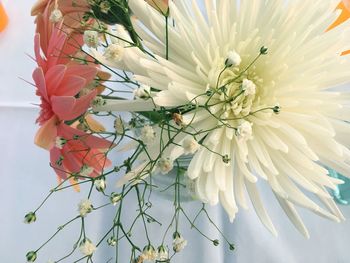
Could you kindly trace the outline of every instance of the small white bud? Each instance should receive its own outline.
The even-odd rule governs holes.
[[[111,202],[114,206],[121,200],[122,196],[123,195],[119,194],[112,192],[110,196],[110,200]]]
[[[118,118],[117,116],[114,122],[114,128],[117,134],[122,135],[120,134],[124,134],[125,130],[125,129],[124,125],[125,126],[124,122],[121,118],[119,115]]]
[[[94,106],[101,107],[99,106],[104,106],[106,104],[106,100],[104,99],[100,96],[96,96],[92,102],[92,105]]]
[[[79,249],[82,254],[86,256],[90,256],[95,252],[97,248],[96,247],[89,239],[85,238],[80,244]]]
[[[84,33],[83,39],[85,44],[89,47],[92,48],[97,48],[99,44],[99,36],[97,31],[90,30],[86,30]]]
[[[61,21],[63,16],[61,11],[59,9],[55,9],[51,12],[49,20],[53,23],[57,23]]]
[[[85,177],[87,177],[91,175],[91,174],[94,170],[93,168],[86,165],[83,165],[83,166],[80,171],[80,173],[79,171],[80,176]]]
[[[163,158],[163,157],[159,159],[158,164],[157,164],[159,169],[162,174],[166,174],[170,172],[173,168],[173,161],[169,158]]]
[[[109,246],[113,246],[112,247],[117,245],[117,241],[115,237],[114,236],[110,236],[112,237],[108,238],[107,243]]]
[[[175,253],[179,253],[181,251],[185,248],[187,244],[187,240],[184,239],[181,235],[182,234],[176,233],[175,233],[173,237],[173,249]]]
[[[199,145],[197,141],[191,136],[189,136],[185,138],[182,143],[182,147],[184,148],[184,154],[193,154],[199,149]]]
[[[251,95],[255,95],[256,93],[256,85],[252,81],[247,79],[243,79],[242,86],[241,86],[245,96]]]
[[[149,86],[145,85],[141,85],[141,86],[133,91],[135,97],[138,98],[142,99],[146,99],[150,98],[151,90]]]
[[[156,260],[157,256],[157,252],[156,251],[152,245],[149,245],[144,248],[141,256],[143,260]]]
[[[236,134],[240,140],[241,139],[247,140],[251,138],[252,134],[252,128],[253,124],[247,121],[243,121],[238,127],[236,131]]]
[[[110,44],[106,49],[104,53],[104,57],[108,60],[115,61],[115,62],[119,62],[122,60],[124,52],[124,47],[118,44]]]
[[[59,136],[57,136],[55,140],[55,146],[60,149],[64,148],[63,147],[67,142],[67,140]]]
[[[106,14],[110,11],[111,7],[110,3],[108,1],[104,1],[102,2],[101,2],[99,6],[100,8],[100,10],[101,12]]]
[[[81,217],[85,217],[87,214],[92,212],[93,208],[91,201],[88,199],[84,199],[86,200],[82,200],[78,205],[78,211]]]
[[[225,64],[228,67],[233,67],[231,66],[235,67],[239,66],[241,64],[242,60],[240,56],[237,52],[233,51],[229,51],[231,52],[228,52],[227,58]]]
[[[151,126],[147,125],[141,129],[141,138],[140,138],[143,142],[144,144],[149,145],[155,142],[156,134],[154,130]]]
[[[97,191],[102,192],[106,189],[106,183],[105,179],[101,178],[103,179],[99,179],[95,180],[94,184],[95,186]]]
[[[169,259],[169,255],[168,252],[164,246],[163,245],[159,247],[158,246],[157,253],[157,260],[160,261],[165,261]]]

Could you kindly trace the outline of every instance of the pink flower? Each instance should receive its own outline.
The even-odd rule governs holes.
[[[34,43],[35,52],[35,56],[38,66],[33,73],[33,79],[37,88],[36,94],[40,96],[41,102],[40,106],[41,110],[37,121],[41,126],[36,136],[35,143],[41,147],[48,149],[52,147],[55,137],[54,128],[57,122],[63,121],[72,120],[84,114],[89,107],[91,102],[97,93],[97,90],[92,90],[79,97],[79,92],[94,81],[98,71],[96,66],[82,65],[70,60],[69,54],[73,54],[77,52],[77,48],[69,44],[68,35],[61,31],[62,24],[58,27],[53,28],[46,50],[42,48],[40,40],[40,34],[36,34]]]
[[[50,151],[50,161],[52,166],[59,177],[59,178],[64,179],[73,174],[82,176],[82,180],[85,176],[94,177],[101,175],[104,168],[110,166],[111,162],[106,157],[106,151],[114,146],[110,141],[103,139],[76,129],[63,123],[57,125],[57,132],[56,137],[60,138],[63,143],[60,145],[55,145]]]

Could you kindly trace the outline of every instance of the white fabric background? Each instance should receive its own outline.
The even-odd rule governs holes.
[[[34,124],[38,111],[31,103],[37,102],[32,86],[19,79],[21,77],[30,81],[34,64],[26,54],[33,54],[32,47],[34,27],[29,12],[34,0],[3,1],[8,11],[11,20],[7,31],[0,34],[0,128],[0,147],[1,151],[0,166],[0,198],[1,202],[0,219],[0,262],[9,263],[25,262],[24,256],[27,251],[38,247],[55,231],[57,226],[72,218],[76,212],[76,203],[84,197],[84,193],[78,194],[70,191],[58,194],[38,213],[38,222],[32,225],[22,224],[24,214],[37,206],[51,187],[55,185],[56,179],[48,164],[48,153],[33,145],[33,137],[37,128]],[[340,263],[350,262],[349,244],[350,240],[350,223],[337,224],[318,217],[307,211],[300,209],[301,214],[310,230],[311,240],[305,240],[287,220],[268,188],[262,185],[264,201],[279,233],[279,237],[275,238],[261,225],[252,208],[248,211],[240,211],[234,223],[230,224],[223,210],[217,207],[211,210],[213,216],[224,231],[234,242],[237,248],[235,252],[231,252],[224,246],[215,247],[202,239],[186,225],[182,234],[189,240],[188,246],[181,255],[175,258],[174,262],[193,263],[230,263],[234,262],[245,263],[299,263],[310,262],[327,263],[331,262]],[[50,259],[57,259],[70,249],[77,232],[78,228],[68,228],[50,245],[40,251],[37,262],[43,263]],[[93,241],[100,236],[113,214],[112,210],[90,216],[88,230]],[[113,256],[112,252],[101,247],[94,262],[103,263]],[[163,202],[152,212],[164,218],[171,203]],[[342,207],[345,217],[350,218],[350,207]],[[191,209],[194,204],[190,203],[185,206]],[[153,235],[157,236],[158,230],[154,229]],[[211,238],[216,238],[217,234],[211,233]],[[127,256],[121,262],[128,262]],[[69,263],[74,260],[63,261]],[[201,223],[204,228],[206,223]]]

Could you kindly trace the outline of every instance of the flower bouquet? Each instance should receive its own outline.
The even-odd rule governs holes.
[[[297,211],[297,207],[304,207],[321,216],[339,222],[345,220],[328,189],[336,189],[343,181],[334,176],[329,176],[329,168],[350,177],[349,107],[350,93],[336,88],[350,80],[348,72],[350,61],[346,55],[350,40],[350,26],[345,22],[350,16],[349,1],[312,0],[240,0],[196,1],[176,0],[39,0],[32,9],[36,25],[36,32],[34,40],[36,68],[32,74],[37,94],[40,98],[40,112],[37,122],[40,127],[35,138],[35,144],[49,151],[51,165],[59,181],[38,208],[24,216],[27,223],[33,223],[45,202],[61,190],[88,188],[88,193],[78,205],[77,215],[58,229],[50,239],[37,249],[27,253],[27,261],[34,262],[45,245],[73,222],[80,222],[79,237],[72,246],[72,251],[53,262],[73,262],[93,262],[95,250],[106,243],[115,251],[112,262],[120,262],[120,255],[128,253],[131,262],[173,262],[186,245],[185,234],[178,226],[187,225],[217,247],[223,239],[228,250],[234,250],[234,246],[216,224],[207,210],[208,206],[221,205],[232,222],[240,207],[246,209],[250,199],[260,220],[274,236],[277,232],[259,195],[257,184],[268,184],[283,210],[300,233],[309,238],[308,231]],[[115,212],[107,232],[98,240],[91,240],[85,226],[90,214],[110,205]],[[154,202],[168,202],[172,201],[172,210],[166,222],[160,222],[152,211]],[[221,237],[212,239],[197,224],[199,218],[205,218]],[[192,219],[182,204],[190,201],[201,204]],[[93,199],[96,194],[104,196],[107,203],[96,205]],[[148,230],[151,224],[165,230],[154,235]],[[120,242],[126,242],[131,250],[123,251],[118,250]],[[126,199],[134,199],[133,207],[125,206]],[[135,233],[136,224],[141,224],[144,231]],[[136,214],[125,219],[131,210]]]

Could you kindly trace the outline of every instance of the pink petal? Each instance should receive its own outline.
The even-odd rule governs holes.
[[[49,69],[45,75],[47,90],[48,95],[49,97],[52,95],[57,93],[56,91],[60,84],[65,74],[67,67],[64,65],[55,65]]]
[[[73,66],[69,66],[67,70],[67,75],[76,75],[86,79],[86,83],[89,83],[94,80],[98,71],[96,67],[92,66],[84,65],[71,65]]]
[[[96,96],[97,95],[97,91],[96,90],[91,92],[88,95],[84,96],[81,97],[77,99],[73,109],[72,110],[72,116],[76,116],[71,119],[73,119],[85,113],[90,106],[92,101]]]
[[[96,91],[94,91],[89,94],[80,98],[77,99],[71,96],[52,96],[51,98],[52,108],[56,115],[62,120],[72,120],[78,117],[87,111],[93,98],[96,96]]]
[[[79,76],[67,76],[67,73],[66,75],[63,79],[60,86],[56,91],[54,95],[61,96],[73,96],[77,95],[80,90],[86,85],[86,80],[83,78]]]
[[[38,67],[40,68],[36,68],[33,73],[32,76],[35,83],[40,95],[41,96],[48,101],[49,100],[46,87],[46,83],[44,75],[42,68]]]
[[[72,139],[76,136],[78,136],[80,141],[81,140],[82,140],[86,146],[92,149],[107,149],[111,147],[112,143],[109,141],[105,139],[94,136],[86,133],[80,130],[75,129],[63,123],[61,123],[58,127],[58,133],[63,135],[61,136],[67,139]]]
[[[49,150],[53,147],[55,142],[55,138],[57,137],[57,117],[53,115],[44,125],[40,127],[36,134],[35,139],[34,141],[36,145],[43,148],[47,150]]]
[[[39,67],[43,67],[45,71],[46,63],[43,59],[41,55],[40,48],[40,34],[36,34],[34,38],[34,49],[36,61]]]
[[[57,116],[62,120],[71,120],[69,117],[73,108],[75,103],[76,103],[76,99],[74,97],[70,96],[52,96],[51,99],[52,109]]]

